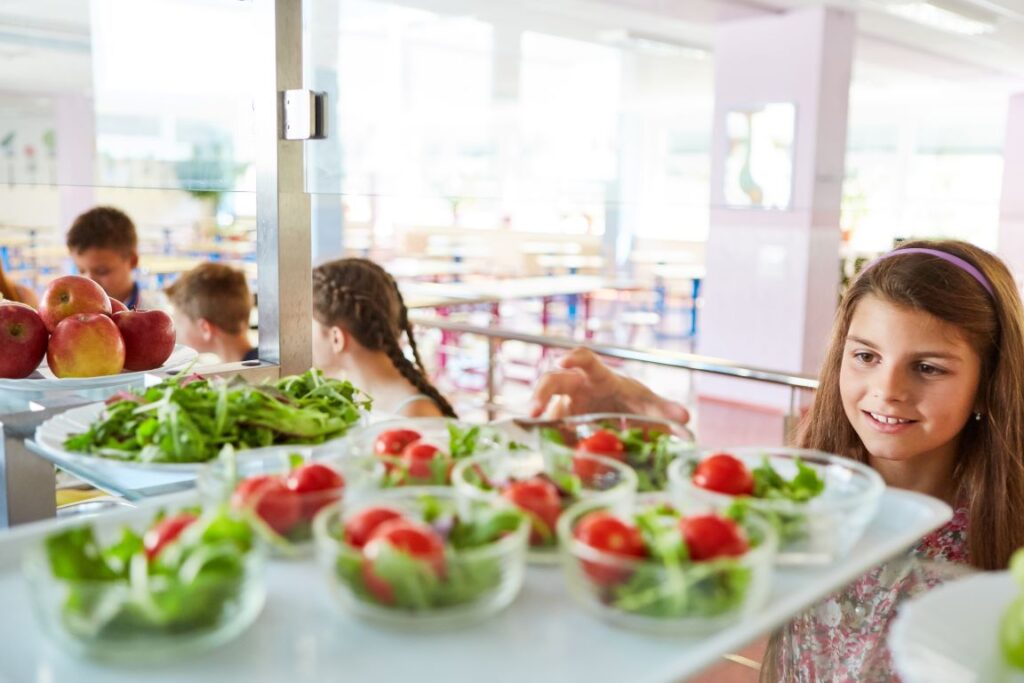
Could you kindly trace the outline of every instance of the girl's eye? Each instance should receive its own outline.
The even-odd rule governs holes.
[[[944,374],[945,371],[933,365],[926,363],[918,363],[918,370],[921,374],[928,375],[937,375]]]
[[[862,363],[866,364],[871,363],[875,359],[875,355],[872,353],[864,351],[858,351],[853,354],[854,359]]]

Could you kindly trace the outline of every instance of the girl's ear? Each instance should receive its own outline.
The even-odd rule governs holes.
[[[331,347],[333,353],[340,354],[349,346],[349,341],[347,332],[338,326],[331,326],[328,331],[328,335]]]
[[[197,325],[202,338],[205,342],[209,342],[213,339],[214,333],[213,325],[206,318],[198,318]]]

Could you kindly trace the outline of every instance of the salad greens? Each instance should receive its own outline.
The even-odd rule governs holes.
[[[372,401],[349,382],[325,378],[319,370],[312,369],[301,375],[285,377],[272,384],[251,385],[236,377],[230,380],[207,380],[198,375],[173,377],[138,394],[123,391],[110,400],[102,415],[83,433],[70,435],[65,442],[67,450],[127,461],[172,463],[203,462],[213,459],[227,445],[240,449],[263,447],[279,444],[318,444],[345,434],[370,407]]]
[[[1009,567],[1011,575],[1021,589],[1021,593],[1008,605],[1001,619],[999,638],[1000,644],[1004,658],[1014,668],[1024,670],[1024,548],[1017,550],[1011,558]]]
[[[474,425],[463,428],[457,423],[449,421],[446,425],[448,436],[447,452],[440,450],[428,464],[429,474],[425,477],[415,477],[410,474],[410,464],[400,456],[378,456],[387,463],[387,470],[380,484],[381,488],[389,488],[412,485],[449,486],[453,461],[468,457],[484,450],[496,448],[501,436],[484,425]],[[525,447],[510,441],[506,446],[511,450],[517,450]],[[429,437],[425,440],[431,442]]]
[[[340,530],[333,531],[340,546],[336,567],[337,576],[359,599],[393,609],[408,611],[424,611],[469,604],[500,588],[506,571],[504,565],[509,559],[501,554],[478,552],[512,534],[525,532],[525,517],[513,507],[473,506],[466,515],[455,510],[455,502],[424,495],[419,499],[419,519],[434,529],[444,541],[444,570],[439,574],[430,563],[392,546],[384,545],[372,560],[342,540]],[[393,600],[384,603],[367,584],[367,567],[371,567],[374,575],[389,586]]]
[[[814,469],[808,466],[798,457],[793,460],[798,472],[791,480],[786,480],[771,464],[769,458],[765,456],[761,465],[752,470],[754,481],[754,493],[752,497],[738,497],[726,511],[726,515],[740,522],[753,512],[768,521],[778,532],[780,545],[785,546],[800,542],[809,537],[808,519],[805,514],[797,512],[783,512],[758,504],[757,500],[787,500],[797,503],[804,503],[821,494],[825,486],[825,482]]]
[[[214,629],[237,611],[246,578],[246,559],[253,541],[249,526],[221,509],[200,517],[150,561],[142,536],[126,526],[116,543],[103,547],[90,526],[73,528],[50,535],[45,541],[45,553],[50,571],[55,579],[66,584],[67,592],[61,615],[64,626],[75,637],[87,640],[126,640],[155,635],[166,635]]]
[[[752,578],[752,570],[736,559],[726,557],[700,562],[692,561],[682,535],[679,530],[680,514],[669,505],[658,505],[643,510],[634,516],[634,523],[641,533],[649,560],[638,564],[628,579],[621,583],[603,588],[600,597],[602,601],[618,610],[646,616],[664,618],[699,617],[713,617],[731,612],[742,605]]]

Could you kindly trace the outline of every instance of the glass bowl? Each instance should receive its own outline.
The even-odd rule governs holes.
[[[461,626],[481,620],[507,607],[517,596],[524,578],[528,531],[528,520],[509,505],[460,500],[451,487],[404,487],[374,492],[356,500],[348,499],[324,508],[314,520],[317,555],[339,605],[345,611],[372,622],[399,629],[428,630]],[[371,538],[361,550],[344,538],[346,525],[367,509],[381,507],[397,512],[423,530],[424,526],[443,547],[443,554],[432,554],[429,560],[414,557],[391,546],[381,551],[380,539]],[[456,549],[453,538],[457,535],[465,539],[486,526],[499,513],[509,522],[497,539]],[[471,527],[461,525],[467,518],[478,522]],[[376,542],[379,552],[369,551]]]
[[[196,480],[200,495],[207,505],[226,503],[235,509],[248,513],[252,523],[275,556],[284,557],[312,555],[312,520],[320,509],[346,495],[354,495],[382,477],[383,466],[372,461],[347,458],[327,450],[305,447],[283,446],[249,457],[243,452],[216,460],[204,466]],[[323,469],[307,479],[301,475],[301,470],[310,464],[327,468],[341,477],[341,486],[324,479]],[[244,482],[255,483],[255,478],[275,480],[281,484],[268,483],[246,490]]]
[[[574,533],[579,522],[590,512],[604,511],[632,526],[634,515],[665,507],[672,509],[670,496],[665,493],[639,494],[633,501],[611,506],[597,500],[584,500],[568,509],[558,523],[563,568],[570,593],[575,600],[601,619],[628,629],[661,634],[702,635],[718,631],[754,613],[764,605],[770,594],[777,538],[771,525],[758,518],[747,519],[740,525],[752,546],[739,557],[719,557],[702,561],[682,560],[671,563],[646,557],[626,557],[600,550],[575,538]],[[680,533],[678,517],[664,517],[662,528],[669,533]]]
[[[149,663],[178,659],[225,644],[246,630],[257,619],[266,598],[263,578],[264,554],[246,522],[225,512],[208,510],[150,561],[139,539],[133,547],[129,537],[139,538],[152,524],[136,510],[127,515],[112,514],[80,526],[64,526],[26,554],[23,566],[37,620],[46,636],[62,651],[104,661]],[[246,539],[244,548],[228,538],[232,534]]]
[[[668,488],[667,468],[670,462],[680,457],[691,457],[696,454],[695,438],[692,432],[682,424],[663,419],[629,414],[605,413],[574,416],[555,421],[539,429],[540,450],[550,457],[566,450],[574,452],[580,450],[621,460],[637,472],[639,492],[660,491]],[[600,443],[600,438],[586,441],[602,430],[618,437],[609,443]]]
[[[441,486],[450,484],[451,469],[458,460],[476,454],[509,447],[509,439],[497,429],[485,424],[472,424],[447,418],[405,418],[376,423],[352,433],[343,446],[348,456],[385,464],[375,482],[378,488],[392,488],[402,486]],[[419,450],[417,456],[410,452],[415,448]]]
[[[471,457],[459,462],[452,473],[452,482],[459,495],[474,501],[510,500],[526,511],[531,519],[530,549],[529,560],[538,563],[554,563],[558,561],[555,523],[563,511],[579,499],[595,499],[611,505],[631,499],[636,491],[636,473],[618,460],[590,454],[575,455],[567,450],[553,458],[547,457],[536,451],[499,452]],[[540,485],[541,490],[512,491],[512,487],[528,482],[536,486],[538,479],[546,483]],[[551,492],[544,496],[545,489]]]
[[[825,484],[821,493],[804,502],[781,498],[760,498],[746,495],[734,496],[705,489],[693,483],[691,471],[694,464],[679,460],[669,467],[670,488],[676,503],[685,511],[712,509],[737,518],[749,513],[762,515],[775,527],[779,537],[779,551],[776,560],[779,565],[793,566],[830,564],[844,557],[861,536],[876,513],[885,486],[879,474],[868,466],[846,458],[818,451],[778,447],[747,447],[718,451],[703,451],[700,460],[717,453],[727,453],[739,459],[751,471],[763,465],[765,459],[787,481],[798,474],[797,459],[813,470]]]

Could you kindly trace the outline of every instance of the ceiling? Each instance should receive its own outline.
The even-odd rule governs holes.
[[[857,13],[858,31],[854,82],[879,89],[917,87],[923,89],[949,87],[991,91],[996,97],[1024,89],[1024,0],[930,0],[970,17],[989,22],[995,29],[984,35],[956,35],[890,13],[892,6],[912,4],[921,0],[390,0],[394,4],[418,7],[447,15],[470,16],[493,23],[588,40],[615,44],[610,35],[642,36],[644,41],[625,46],[642,52],[657,44],[713,50],[715,28],[720,22],[827,5]],[[4,0],[0,13],[0,92],[88,92],[91,82],[89,4],[80,0]],[[306,0],[315,3],[366,4],[368,0]],[[685,60],[701,56],[701,52],[689,50],[679,58]],[[238,0],[216,0],[239,8]],[[705,69],[710,72],[712,61],[707,59]],[[178,0],[194,4],[197,0]]]

